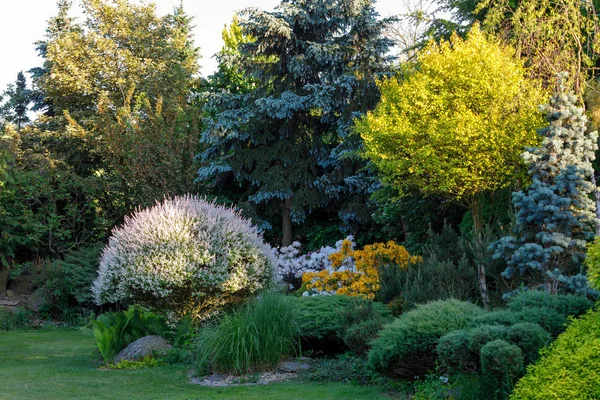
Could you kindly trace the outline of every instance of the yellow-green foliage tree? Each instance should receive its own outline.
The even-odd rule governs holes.
[[[465,41],[454,34],[450,42],[430,43],[419,55],[417,64],[401,78],[392,77],[379,82],[382,98],[377,108],[356,123],[356,128],[363,138],[367,157],[377,166],[384,181],[404,193],[416,190],[425,195],[440,195],[460,202],[472,212],[476,230],[482,227],[479,197],[482,193],[509,186],[521,168],[520,157],[526,147],[540,142],[535,130],[544,123],[537,106],[545,102],[545,94],[538,83],[525,78],[526,72],[522,62],[514,58],[512,49],[487,36],[475,25]]]
[[[192,100],[192,94],[198,83],[198,49],[193,46],[191,19],[179,6],[170,15],[158,16],[155,4],[128,0],[81,0],[85,21],[49,37],[45,46],[49,70],[38,82],[57,115],[55,119],[66,126],[64,135],[81,139],[104,164],[96,169],[98,174],[114,174],[129,208],[142,204],[150,204],[166,195],[177,195],[193,191],[197,168],[192,160],[199,149],[200,112]]]

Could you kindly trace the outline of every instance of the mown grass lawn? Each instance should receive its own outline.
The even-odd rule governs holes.
[[[266,399],[283,399],[287,400],[302,399],[367,399],[372,400],[393,398],[384,389],[341,384],[321,384],[290,382],[267,385],[227,388],[207,388],[189,383],[186,368],[182,366],[162,366],[148,369],[132,370],[102,370],[98,368],[99,362],[94,359],[94,346],[92,334],[77,330],[0,332],[0,399],[171,399]]]

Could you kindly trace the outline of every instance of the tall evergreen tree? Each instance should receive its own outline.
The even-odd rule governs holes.
[[[381,35],[388,22],[378,21],[372,0],[284,0],[275,12],[267,12],[252,8],[244,11],[240,23],[242,33],[253,40],[239,45],[239,62],[246,77],[254,81],[251,90],[246,93],[228,91],[211,93],[207,108],[207,127],[201,139],[207,149],[198,157],[204,165],[199,171],[199,180],[229,179],[242,187],[238,206],[251,209],[266,221],[270,215],[281,215],[282,243],[287,246],[292,240],[292,220],[301,221],[315,208],[325,206],[332,199],[348,193],[358,181],[351,178],[361,164],[348,156],[360,143],[350,133],[352,118],[374,106],[378,96],[374,81],[375,74],[384,71],[387,60],[386,54],[391,43]]]
[[[3,119],[8,122],[14,123],[17,127],[17,131],[21,131],[22,126],[28,122],[31,122],[27,114],[29,110],[29,105],[31,102],[31,92],[27,87],[26,78],[22,71],[17,74],[17,79],[14,85],[10,85],[5,92],[6,102],[3,104],[2,109]]]
[[[513,194],[513,203],[517,211],[517,224],[513,236],[507,236],[491,245],[495,252],[494,258],[505,258],[509,266],[502,275],[510,277],[519,272],[533,283],[542,279],[548,286],[549,290],[556,291],[556,283],[548,272],[552,271],[569,274],[577,273],[585,256],[587,241],[593,237],[596,220],[594,203],[589,196],[596,189],[589,179],[594,173],[591,162],[595,157],[594,153],[597,148],[597,132],[586,134],[586,118],[582,108],[577,106],[577,97],[571,92],[567,92],[565,85],[566,73],[559,76],[557,89],[549,104],[544,108],[550,126],[540,131],[543,141],[541,146],[527,151],[523,157],[530,165],[529,172],[533,181],[526,191],[520,191]]]

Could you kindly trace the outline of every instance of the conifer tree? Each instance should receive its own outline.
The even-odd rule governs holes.
[[[577,98],[573,92],[567,92],[565,85],[566,74],[561,73],[555,94],[544,108],[549,126],[540,131],[543,141],[540,147],[529,149],[522,157],[530,164],[529,172],[533,181],[527,190],[513,193],[513,204],[517,210],[514,236],[507,236],[492,244],[496,259],[505,258],[509,266],[502,275],[509,278],[520,272],[531,283],[537,283],[541,278],[554,293],[557,288],[556,273],[568,274],[577,273],[585,256],[587,241],[593,237],[596,220],[594,203],[589,195],[596,189],[590,181],[594,171],[591,162],[595,157],[594,153],[597,148],[597,132],[586,134],[586,119],[583,109],[577,106]]]
[[[198,157],[203,164],[199,172],[199,181],[211,181],[220,176],[240,186],[243,190],[238,202],[255,211],[263,205],[262,220],[267,220],[269,215],[281,215],[283,246],[292,242],[292,220],[300,221],[315,208],[325,206],[331,199],[346,193],[356,181],[348,178],[356,172],[359,161],[344,157],[360,143],[349,137],[352,118],[373,106],[378,97],[373,77],[385,68],[387,59],[385,55],[391,42],[382,35],[388,21],[378,21],[372,0],[284,0],[276,12],[267,12],[252,8],[242,12],[240,23],[242,33],[253,40],[239,44],[239,62],[246,77],[254,82],[249,93],[226,91],[212,93],[207,108],[207,127],[201,139],[207,149]]]
[[[5,103],[2,107],[3,118],[8,122],[14,123],[17,127],[17,131],[20,132],[23,125],[30,121],[30,120],[27,114],[29,110],[29,105],[31,102],[31,91],[27,88],[27,84],[25,76],[23,72],[19,72],[15,84],[8,87],[4,94],[7,99]]]

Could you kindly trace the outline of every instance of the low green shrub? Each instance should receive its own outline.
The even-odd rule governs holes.
[[[293,298],[297,311],[297,321],[302,337],[302,348],[306,350],[319,350],[330,354],[341,353],[349,349],[359,352],[366,351],[368,343],[374,339],[382,325],[391,320],[390,310],[383,304],[355,297],[340,295],[331,296],[314,296]],[[360,333],[354,329],[347,334],[352,327],[362,323],[369,333]]]
[[[501,339],[504,340],[508,338],[509,334],[509,327],[501,325],[482,325],[471,330],[470,335],[469,350],[477,354],[480,354],[481,348],[486,344],[492,341]]]
[[[349,327],[343,334],[343,343],[351,350],[358,354],[366,354],[370,347],[370,343],[375,339],[383,327],[384,321],[380,319],[372,319],[370,320],[362,321]]]
[[[591,308],[594,304],[589,299],[581,295],[563,294],[559,294],[553,295],[545,291],[528,290],[519,293],[511,298],[508,303],[508,309],[518,312],[536,307],[544,307],[553,309],[564,316],[577,316],[581,315]]]
[[[573,400],[596,399],[600,398],[600,311],[590,311],[580,319],[572,322],[564,333],[560,335],[552,345],[543,349],[541,353],[542,358],[535,364],[529,366],[526,375],[518,382],[510,400],[555,400],[568,399]]]
[[[519,347],[523,353],[525,365],[536,361],[539,355],[539,350],[543,347],[550,343],[552,338],[550,334],[539,325],[531,322],[525,322],[511,326],[508,332],[508,341],[513,344]]]
[[[152,356],[146,356],[138,360],[128,360],[124,359],[116,363],[106,366],[111,369],[129,369],[133,370],[145,368],[151,368],[156,367],[163,364],[163,359],[158,359]]]
[[[502,381],[507,380],[511,380],[519,376],[524,371],[524,358],[521,349],[517,346],[500,339],[485,344],[481,349],[480,356],[480,361],[483,373],[488,377],[493,379]]]
[[[565,330],[568,322],[567,317],[553,309],[545,307],[534,307],[530,308],[524,309],[517,313],[517,317],[520,322],[529,322],[536,323],[547,331],[551,333],[553,337],[556,337]]]
[[[438,360],[444,367],[448,368],[451,372],[462,371],[472,372],[476,370],[478,366],[478,360],[475,354],[469,348],[469,344],[471,340],[471,330],[459,330],[447,334],[440,339],[436,349],[438,356]]]
[[[368,362],[371,367],[391,375],[407,377],[413,377],[417,375],[423,375],[434,366],[436,359],[435,349],[441,337],[453,331],[465,328],[470,324],[473,318],[485,312],[481,308],[473,304],[452,299],[453,300],[435,301],[420,305],[415,309],[404,314],[391,323],[384,326],[378,337],[373,343],[368,355]]]
[[[509,310],[497,310],[495,311],[487,312],[474,318],[472,321],[472,326],[489,325],[503,325],[508,326],[513,325],[521,321],[518,316],[516,312]]]
[[[168,329],[166,324],[163,318],[157,315],[132,305],[128,310],[121,312],[111,312],[100,315],[96,319],[92,321],[92,329],[96,344],[106,364],[110,364],[118,352],[134,341],[148,335],[159,335],[164,336]]]
[[[33,316],[31,312],[24,309],[19,309],[12,311],[0,309],[0,331],[8,331],[29,329],[33,321]]]
[[[524,322],[532,322],[537,324],[549,332],[555,337],[566,329],[567,318],[562,314],[552,308],[536,306],[529,308],[530,307],[523,308],[519,311],[511,310],[500,310],[489,312],[474,318],[471,324],[474,327],[482,325],[502,325],[509,326]]]
[[[35,271],[35,282],[38,287],[37,292],[41,297],[43,302],[40,310],[42,314],[57,320],[71,322],[85,309],[93,307],[93,298],[91,287],[97,276],[97,271],[102,250],[102,244],[92,245],[67,253],[64,259],[43,263]]]
[[[281,294],[267,292],[260,295],[257,299],[250,302],[230,315],[226,315],[216,324],[206,326],[200,331],[197,342],[198,371],[202,376],[210,371],[232,373],[238,375],[261,371],[269,371],[274,369],[280,361],[295,354],[298,349],[299,333],[296,318],[293,299]]]
[[[365,385],[381,385],[387,382],[386,378],[382,376],[366,364],[364,359],[352,354],[343,354],[333,358],[327,358],[313,359],[311,362],[311,370],[301,371],[299,376],[301,380],[316,382],[337,382],[358,384]]]

